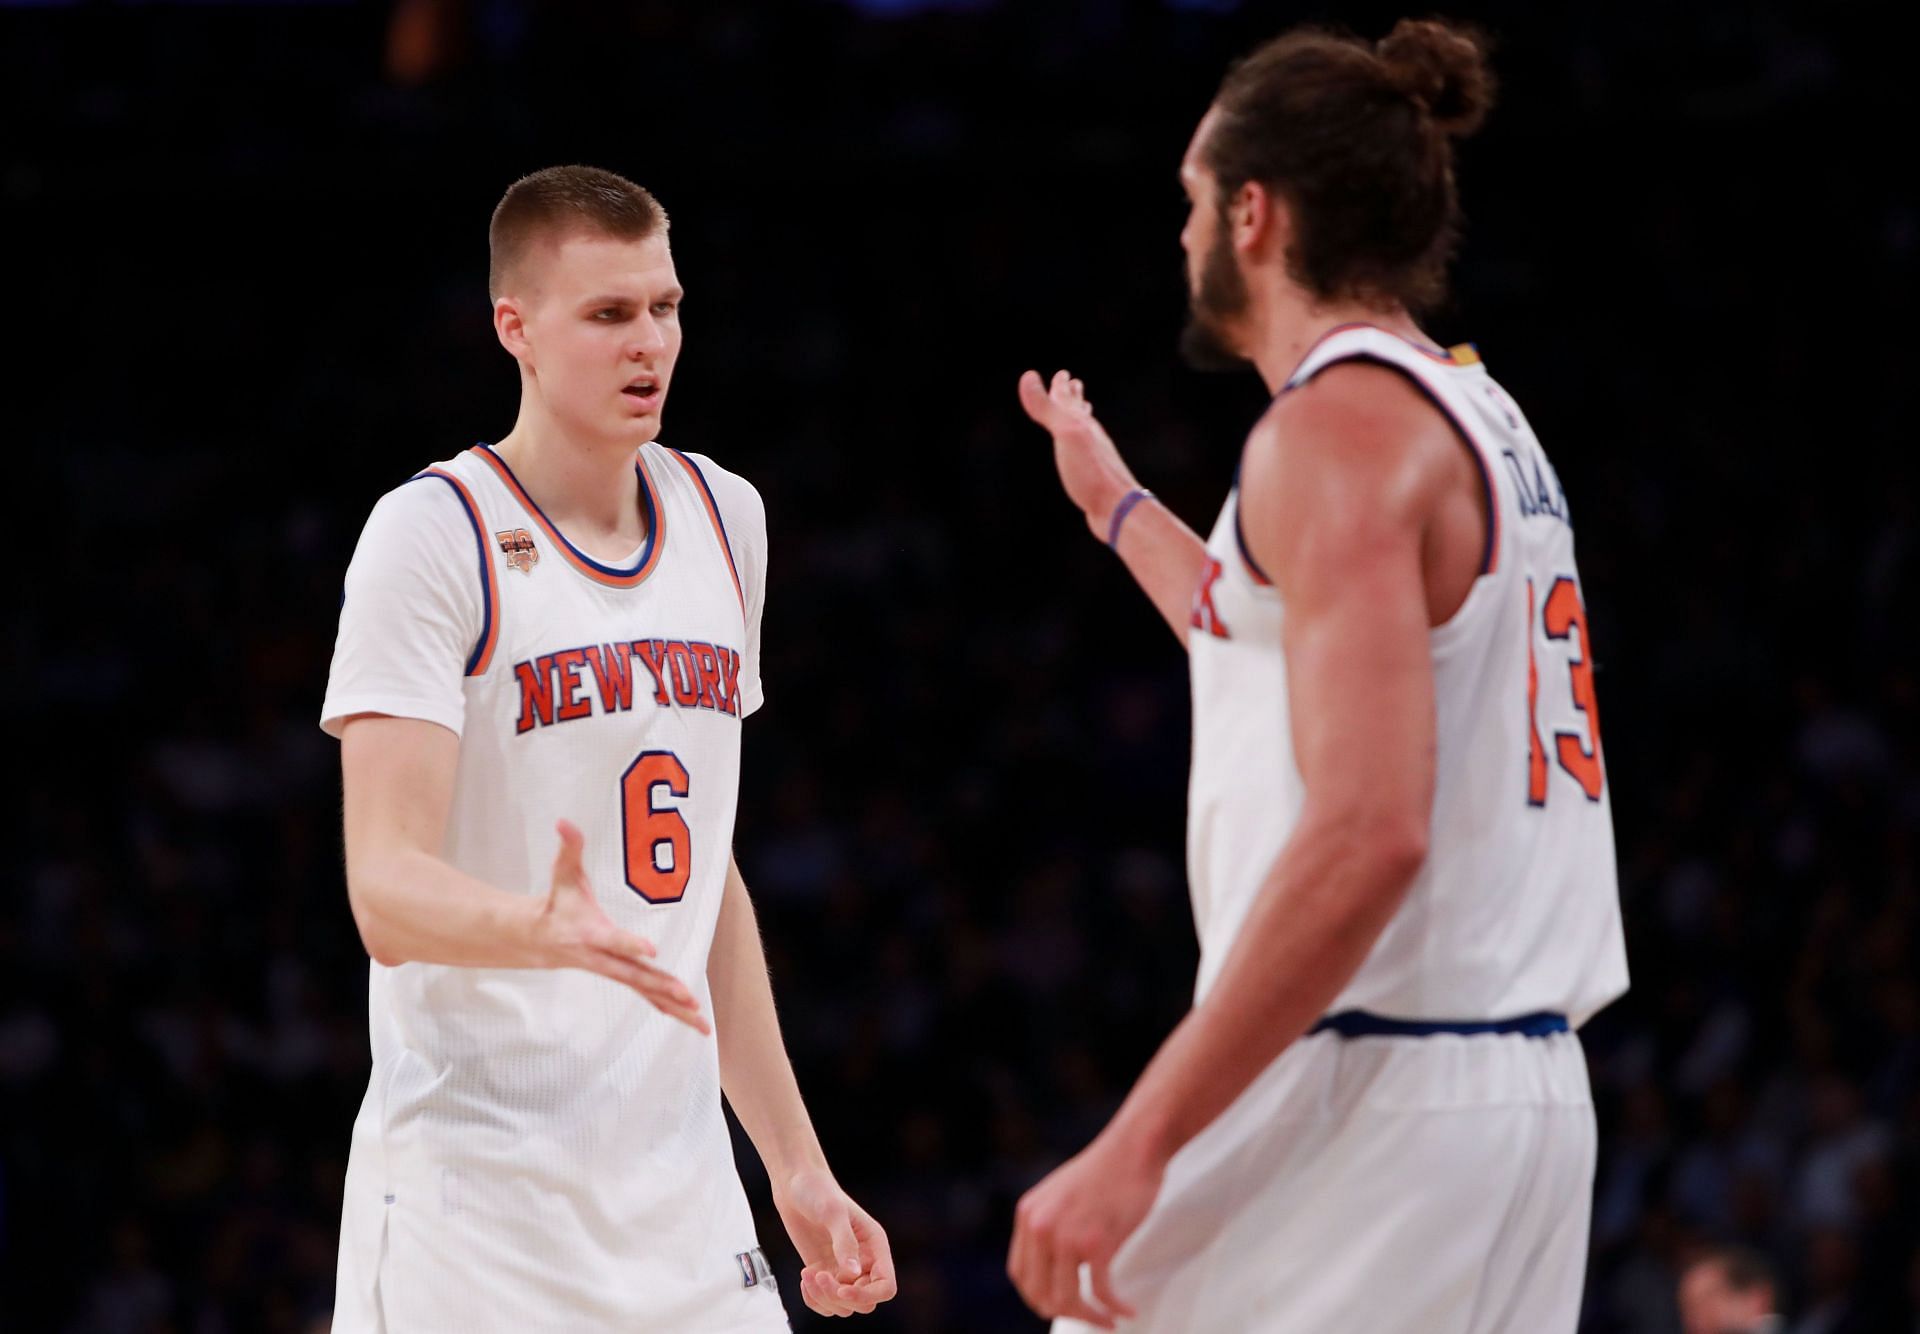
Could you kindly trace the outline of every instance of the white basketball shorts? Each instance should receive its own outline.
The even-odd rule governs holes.
[[[1129,1334],[1567,1334],[1576,1327],[1586,1261],[1597,1135],[1583,1053],[1573,1033],[1542,1036],[1503,1034],[1341,1037],[1326,1032],[1305,1037],[1282,1054],[1219,1119],[1175,1156],[1147,1221],[1114,1258],[1113,1287],[1139,1314],[1118,1326]],[[1055,1334],[1092,1334],[1081,1321],[1060,1320]]]

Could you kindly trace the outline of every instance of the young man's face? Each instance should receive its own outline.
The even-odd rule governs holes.
[[[513,297],[521,316],[526,343],[520,359],[537,382],[548,411],[571,433],[590,438],[644,444],[657,436],[664,402],[683,337],[678,313],[683,296],[664,233],[631,242],[587,231],[577,231],[540,246],[528,259]]]

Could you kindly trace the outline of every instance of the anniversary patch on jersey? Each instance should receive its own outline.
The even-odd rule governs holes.
[[[510,568],[528,574],[539,561],[539,553],[529,529],[517,528],[510,530],[496,532],[496,538]]]
[[[738,717],[740,713],[739,684],[741,653],[731,648],[695,641],[644,639],[568,648],[514,664],[521,697],[516,733],[523,734],[534,728],[591,716],[597,699],[601,714],[629,711],[634,705],[634,662],[644,665],[654,683],[653,700],[658,706],[707,709]]]

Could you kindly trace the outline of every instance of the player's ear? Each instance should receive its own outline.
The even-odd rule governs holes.
[[[1284,199],[1258,181],[1248,181],[1237,190],[1228,207],[1228,220],[1234,245],[1243,252],[1261,251],[1276,247],[1283,253],[1290,239],[1291,217]]]
[[[530,351],[523,318],[516,300],[510,296],[501,296],[494,301],[493,312],[493,324],[500,343],[509,353],[518,359],[523,357]]]

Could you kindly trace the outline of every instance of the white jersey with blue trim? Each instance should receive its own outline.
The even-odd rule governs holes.
[[[499,455],[483,445],[427,469],[374,506],[350,567],[322,724],[334,736],[355,713],[430,719],[459,734],[458,768],[442,853],[458,869],[508,892],[546,895],[562,816],[583,829],[585,869],[609,918],[658,946],[658,964],[684,982],[711,1015],[706,969],[732,848],[744,717],[760,707],[759,638],[766,551],[764,508],[751,485],[707,460],[651,442],[635,462],[650,535],[631,563],[610,566],[579,551],[546,518]],[[716,1045],[610,980],[581,971],[462,968],[418,963],[371,967],[369,1002],[373,1071],[353,1135],[343,1220],[336,1329],[785,1330],[787,1324],[763,1270],[723,1115]]]
[[[1576,1026],[1626,990],[1627,978],[1608,787],[1593,691],[1592,656],[1566,498],[1530,425],[1471,350],[1431,351],[1375,326],[1336,329],[1312,349],[1281,392],[1296,388],[1336,362],[1365,360],[1403,373],[1450,421],[1473,451],[1487,488],[1490,528],[1482,572],[1457,613],[1430,633],[1436,704],[1436,777],[1427,857],[1398,911],[1329,1012],[1359,1010],[1398,1021],[1483,1022],[1541,1013],[1562,1014]],[[1292,744],[1280,597],[1249,557],[1239,528],[1236,491],[1229,495],[1210,537],[1189,633],[1195,743],[1190,784],[1189,873],[1202,954],[1197,993],[1205,995],[1299,815],[1304,795]]]

